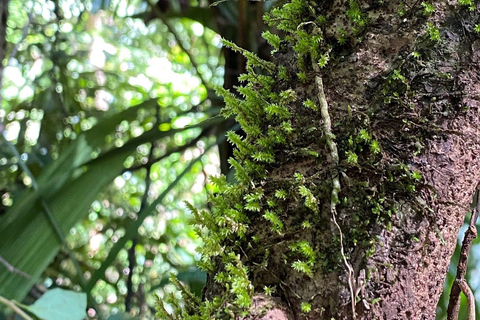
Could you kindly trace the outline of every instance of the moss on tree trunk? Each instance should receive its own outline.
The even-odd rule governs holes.
[[[267,32],[264,36],[275,49],[273,63],[263,61],[247,51],[247,75],[241,77],[244,84],[237,89],[242,98],[221,89],[227,104],[226,115],[234,115],[246,133],[246,138],[230,133],[228,139],[238,147],[231,165],[235,168],[238,184],[230,185],[222,178],[214,179],[220,192],[211,199],[215,207],[212,213],[194,213],[205,239],[202,266],[211,274],[201,305],[189,304],[182,317],[257,319],[433,319],[457,235],[480,177],[480,122],[479,81],[480,39],[475,30],[480,21],[478,2],[436,1],[432,4],[416,1],[372,1],[350,0],[320,1],[294,0],[266,16],[265,21],[279,30],[279,36]],[[237,50],[243,51],[230,42],[226,44]]]

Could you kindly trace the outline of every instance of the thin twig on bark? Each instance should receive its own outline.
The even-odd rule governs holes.
[[[474,295],[472,291],[465,280],[463,279],[459,279],[461,280],[455,280],[462,291],[465,295],[467,299],[468,311],[468,320],[475,320],[475,299]]]
[[[338,168],[339,164],[339,158],[338,151],[334,136],[331,127],[331,121],[328,108],[328,105],[324,91],[323,82],[320,73],[320,69],[316,61],[312,61],[313,68],[316,73],[315,80],[318,92],[317,95],[321,113],[322,119],[324,123],[324,130],[331,156],[331,161],[333,166],[332,171],[332,188],[330,206],[332,216],[332,220],[340,235],[340,250],[347,275],[349,289],[351,297],[352,318],[356,320],[356,299],[355,290],[354,271],[345,254],[344,246],[343,233],[336,219],[337,214],[336,205],[338,202],[338,195],[341,190]]]

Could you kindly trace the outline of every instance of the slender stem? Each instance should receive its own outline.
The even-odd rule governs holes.
[[[134,271],[136,264],[136,245],[138,242],[138,235],[132,238],[132,245],[128,252],[129,269],[129,273],[127,279],[127,293],[125,299],[125,309],[128,313],[131,309],[133,294],[133,277]],[[141,202],[140,211],[144,210],[148,204],[148,195],[151,184],[151,180],[150,176],[151,170],[152,165],[146,166],[145,190],[142,196]],[[149,153],[147,163],[153,163],[154,158],[155,142],[152,142]],[[161,109],[157,108],[156,113],[156,120],[157,126],[160,122],[160,110]]]
[[[27,320],[34,320],[33,318],[29,316],[21,309],[16,305],[14,301],[9,300],[1,296],[0,297],[0,302],[1,302],[9,307],[16,313],[24,319]]]
[[[330,150],[331,161],[332,165],[332,187],[330,203],[330,207],[332,216],[332,220],[339,232],[340,238],[340,249],[344,265],[347,273],[349,290],[351,297],[352,316],[354,320],[356,319],[356,312],[355,307],[356,301],[354,277],[354,272],[352,267],[347,260],[344,249],[343,233],[336,219],[337,214],[336,205],[339,202],[338,197],[338,193],[340,192],[341,188],[338,169],[339,161],[338,151],[334,135],[331,128],[331,119],[329,114],[328,105],[324,91],[323,81],[320,75],[320,69],[315,60],[311,63],[315,72],[316,72],[315,81],[318,91],[317,96],[320,107],[321,116],[324,124],[324,128],[327,144]]]
[[[4,265],[10,272],[18,274],[28,279],[32,276],[28,274],[23,271],[18,269],[13,266],[6,260],[1,256],[0,257],[0,263]]]
[[[459,279],[461,280],[456,280],[463,293],[464,293],[467,299],[468,309],[468,320],[475,320],[475,298],[473,293],[466,281],[463,279]]]

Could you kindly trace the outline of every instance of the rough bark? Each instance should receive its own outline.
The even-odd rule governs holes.
[[[326,23],[321,27],[325,43],[331,47],[331,62],[319,72],[308,66],[307,83],[299,82],[297,58],[291,45],[276,54],[276,61],[287,68],[291,80],[276,83],[278,92],[293,89],[298,97],[289,107],[296,138],[275,152],[275,164],[268,167],[267,179],[253,182],[263,187],[266,199],[280,188],[292,188],[294,173],[301,173],[319,201],[319,213],[315,214],[304,205],[301,196],[282,202],[282,218],[286,231],[280,234],[270,230],[262,215],[252,217],[249,234],[259,237],[257,244],[245,243],[241,254],[243,263],[249,267],[251,279],[256,292],[261,292],[265,286],[276,286],[269,311],[287,310],[277,317],[258,314],[258,307],[247,319],[434,319],[436,306],[455,245],[458,231],[468,210],[474,190],[480,179],[480,67],[480,41],[473,28],[479,21],[479,7],[471,11],[454,0],[434,1],[435,12],[428,18],[418,1],[356,1],[369,22],[362,33],[343,44],[338,44],[339,29],[348,30],[352,24],[345,15],[352,1],[337,0],[312,3],[313,11],[323,13]],[[324,129],[325,122],[320,113],[304,107],[303,102],[309,99],[318,103],[319,89],[314,80],[319,73],[322,78],[332,124],[332,132],[339,149],[340,162],[338,166],[333,163]],[[295,271],[291,265],[300,255],[291,252],[291,243],[307,240],[320,258],[311,276]],[[332,170],[337,171],[341,186],[336,216],[344,243],[331,215]],[[359,128],[367,128],[372,138],[378,140],[382,151],[375,156],[358,140]],[[353,150],[348,139],[353,139],[358,159],[356,164],[348,160],[348,152]],[[427,22],[439,29],[440,39],[428,34]],[[302,301],[311,304],[311,312],[301,312]],[[311,22],[297,27],[313,34]],[[307,149],[317,152],[319,157],[310,157],[300,150]],[[215,286],[211,282],[206,297],[215,295]],[[301,222],[309,220],[313,227],[303,229]],[[421,173],[420,183],[415,182],[414,171]],[[348,274],[348,265],[353,268],[353,277]],[[346,257],[340,255],[342,244]]]
[[[434,319],[436,306],[456,241],[458,230],[469,207],[474,190],[479,180],[480,151],[479,110],[479,41],[471,29],[478,21],[478,11],[461,10],[456,1],[435,1],[434,21],[438,24],[442,36],[440,42],[433,46],[424,37],[425,19],[421,10],[415,9],[416,1],[406,1],[412,12],[405,17],[395,16],[401,2],[389,1],[386,7],[376,7],[363,1],[363,8],[375,22],[367,30],[361,43],[353,45],[352,52],[341,61],[324,72],[326,96],[332,106],[335,122],[349,126],[341,119],[347,116],[341,109],[350,104],[354,109],[352,117],[365,121],[365,117],[355,113],[364,112],[371,115],[369,121],[373,135],[380,141],[384,152],[382,161],[370,172],[353,168],[346,170],[346,176],[353,180],[370,182],[373,188],[386,187],[387,198],[394,200],[398,212],[392,216],[392,227],[390,231],[373,225],[369,232],[377,237],[375,255],[366,259],[364,253],[350,248],[350,260],[355,269],[355,275],[364,268],[370,276],[361,298],[369,302],[377,298],[382,299],[367,310],[364,303],[357,303],[356,311],[361,319]],[[343,272],[332,272],[313,279],[314,285],[300,294],[304,297],[317,296],[315,306],[326,309],[317,315],[328,320],[330,316],[347,319],[352,316],[347,308],[335,309],[348,303],[347,286],[338,285]],[[399,194],[399,190],[388,190],[385,179],[391,166],[390,159],[399,159],[422,173],[424,188],[418,188],[413,196]],[[396,103],[387,105],[377,100],[388,75],[396,69],[401,70],[411,87],[402,98],[404,107]],[[344,206],[339,211],[345,229],[350,227],[349,219],[353,206]],[[346,4],[336,0],[331,6],[333,26],[342,23],[335,12]],[[349,182],[344,180],[344,196],[352,197],[353,190],[348,190]],[[411,55],[413,51],[421,51],[421,61],[415,61]],[[342,136],[340,126],[335,135]],[[418,204],[424,204],[424,209],[419,209]]]

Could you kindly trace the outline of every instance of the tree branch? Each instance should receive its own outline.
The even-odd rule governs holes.
[[[138,235],[132,238],[132,246],[128,251],[129,273],[127,279],[127,293],[125,299],[125,309],[128,313],[131,309],[132,300],[134,292],[133,291],[133,277],[134,269],[136,265],[136,245],[138,242]],[[142,196],[140,211],[144,210],[148,204],[148,194],[151,184],[151,180],[150,176],[151,170],[151,165],[146,167],[145,190]],[[153,164],[153,156],[156,142],[152,141],[147,163]],[[160,119],[159,108],[157,108],[156,113],[156,124],[160,123]]]
[[[477,236],[476,221],[480,211],[480,203],[479,199],[480,189],[480,183],[475,190],[474,203],[475,207],[471,215],[469,226],[465,233],[461,248],[456,277],[451,290],[447,313],[447,320],[457,320],[460,307],[460,293],[463,291],[467,298],[469,309],[469,320],[475,319],[475,312],[474,297],[472,301],[472,293],[465,279],[465,276],[467,268],[468,255],[473,241]],[[473,312],[472,309],[472,304],[473,306]]]
[[[170,156],[171,154],[181,152],[191,147],[194,147],[197,143],[199,141],[203,138],[207,136],[207,132],[212,129],[210,128],[206,128],[195,138],[188,143],[182,146],[178,147],[173,150],[162,155],[156,158],[151,158],[150,156],[148,160],[146,163],[142,164],[134,165],[123,170],[123,173],[128,171],[132,172],[143,168],[149,168],[154,164]]]

